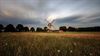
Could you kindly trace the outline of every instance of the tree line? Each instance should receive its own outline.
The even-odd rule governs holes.
[[[25,28],[22,24],[18,24],[15,28],[14,25],[10,24],[9,24],[4,27],[1,23],[0,25],[0,32],[47,32],[48,30],[48,28],[47,27],[41,28],[42,27],[37,27],[36,29],[33,27],[32,26],[29,30],[29,27],[25,26]],[[92,32],[96,31],[98,31],[96,32],[100,31],[100,26],[92,27],[81,27],[77,28],[73,27],[68,27],[68,28],[65,26],[61,26],[60,25],[59,30],[53,30],[54,32],[63,31],[63,32],[70,31],[78,31],[76,32],[89,31],[91,32],[94,31]]]
[[[81,27],[77,28],[69,26],[68,29],[66,26],[62,26],[58,29],[63,31],[67,32],[65,31],[70,31],[83,32],[100,32],[100,26],[90,27]]]
[[[29,29],[30,28],[26,26],[25,28],[22,24],[18,24],[15,28],[14,25],[10,24],[8,24],[5,28],[1,23],[0,25],[0,32],[26,32],[30,31],[34,32],[35,31],[34,27],[32,27]]]

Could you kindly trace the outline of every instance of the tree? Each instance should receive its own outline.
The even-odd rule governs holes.
[[[95,28],[94,26],[94,31],[100,31],[100,26],[96,26]]]
[[[10,24],[6,26],[4,31],[7,32],[16,32],[16,31],[15,27],[11,24]]]
[[[35,31],[34,27],[31,27],[30,31],[34,32]]]
[[[76,28],[72,27],[70,27],[69,26],[68,31],[76,31]]]
[[[18,24],[16,27],[16,29],[18,32],[22,32],[24,29],[23,25],[22,24]]]
[[[29,28],[28,27],[24,27],[23,31],[24,30],[26,32],[30,31],[29,30]]]
[[[36,31],[39,32],[43,32],[43,29],[39,27],[37,27]]]
[[[0,25],[0,32],[2,32],[4,28],[4,27],[1,23]]]
[[[48,28],[46,27],[44,27],[44,32],[47,32],[48,30]]]
[[[68,30],[67,29],[66,26],[63,26],[59,27],[59,30],[64,31],[64,32]]]
[[[84,27],[78,28],[77,32],[78,31],[91,31],[91,32],[95,31],[99,32],[100,31],[100,27],[98,26],[94,27]]]

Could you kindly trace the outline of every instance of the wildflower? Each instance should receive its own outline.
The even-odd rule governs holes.
[[[74,51],[70,50],[70,54],[71,53]]]
[[[74,46],[78,45],[74,42],[74,44],[73,42]]]
[[[9,44],[5,43],[6,46]]]
[[[90,56],[92,56],[92,53],[90,53]]]
[[[57,50],[58,54],[60,51],[61,50]]]

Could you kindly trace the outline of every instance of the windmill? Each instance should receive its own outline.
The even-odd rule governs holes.
[[[53,19],[51,22],[47,20],[46,20],[48,24],[47,25],[47,32],[52,32],[54,29],[53,23],[54,21]]]

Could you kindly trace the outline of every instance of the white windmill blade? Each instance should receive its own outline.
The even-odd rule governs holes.
[[[45,21],[49,23],[49,22],[46,18]]]
[[[56,20],[54,20],[50,23],[52,23]]]

